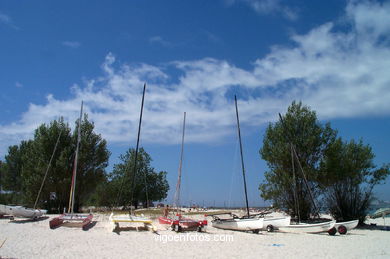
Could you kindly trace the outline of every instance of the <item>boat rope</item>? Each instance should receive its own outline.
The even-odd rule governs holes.
[[[242,171],[244,184],[245,197],[247,213],[248,218],[250,217],[249,213],[249,209],[247,192],[246,179],[245,174],[245,170],[243,157],[243,153],[241,137],[240,126],[238,110],[236,94],[235,96],[235,105],[236,111],[237,127],[239,139],[240,146],[241,162]]]
[[[290,145],[291,151],[291,155],[292,167],[293,177],[294,187],[295,187],[293,192],[294,198],[295,207],[297,211],[298,221],[299,224],[300,222],[300,211],[298,198],[297,191],[297,183],[295,173],[295,166],[293,153],[293,149],[292,145]]]
[[[34,204],[33,209],[35,210],[42,190],[47,176],[49,170],[55,153],[62,133],[62,129],[59,134],[54,148],[50,159],[49,162],[48,166],[47,166],[45,174],[42,182],[38,193]]]
[[[235,141],[235,147],[234,152],[232,169],[231,176],[231,180],[230,184],[228,205],[229,209],[232,205],[231,203],[232,201],[232,196],[233,184],[236,176],[237,176],[236,172],[238,171],[238,161],[239,143],[238,141]]]
[[[78,131],[76,148],[74,162],[72,177],[72,184],[70,194],[70,198],[69,202],[68,213],[74,213],[74,209],[75,191],[76,187],[77,169],[78,159],[78,155],[81,139],[81,128],[83,112],[83,100],[81,103],[80,116],[78,122]]]
[[[184,112],[183,124],[182,133],[181,149],[180,156],[178,172],[178,178],[176,186],[176,188],[174,196],[174,204],[172,205],[178,209],[180,205],[180,190],[181,184],[182,170],[182,166],[184,149],[184,145],[185,129],[186,116],[186,112]]]
[[[304,182],[310,197],[315,211],[315,216],[319,216],[319,211],[317,207],[313,196],[310,188],[305,174],[301,163],[299,158],[297,154],[295,146],[292,141],[292,138],[290,138],[290,135],[284,123],[284,121],[280,113],[279,112],[279,116],[281,123],[281,124],[289,141],[291,146],[292,152],[296,160],[300,170],[303,177]]]
[[[142,98],[140,114],[138,130],[137,138],[137,142],[136,146],[134,164],[133,171],[132,184],[131,193],[130,210],[130,214],[132,214],[132,206],[134,195],[135,184],[137,168],[137,163],[139,144],[140,136],[142,120],[143,110],[144,105],[144,101],[146,86],[146,82],[144,85]]]

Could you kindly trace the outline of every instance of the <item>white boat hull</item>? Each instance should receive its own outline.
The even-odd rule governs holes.
[[[313,224],[291,224],[287,226],[281,227],[279,227],[279,231],[283,232],[294,233],[317,233],[326,232],[330,229],[334,227],[335,223],[335,221],[327,221],[329,222],[325,222]]]
[[[360,220],[352,220],[354,221],[340,222],[335,223],[334,227],[335,227],[337,230],[339,226],[345,226],[347,230],[349,230],[353,229],[358,225],[359,221]]]
[[[263,229],[265,229],[269,226],[271,225],[274,229],[279,229],[280,227],[284,227],[290,225],[290,223],[291,217],[289,216],[285,217],[268,217],[270,218],[265,217],[263,223]]]
[[[0,204],[0,216],[9,215],[11,215],[11,210],[9,209],[13,206],[4,205]]]
[[[12,217],[25,218],[36,218],[40,217],[45,214],[46,214],[47,210],[43,210],[28,208],[21,206],[7,206],[9,207],[10,215],[14,216]]]
[[[262,218],[253,218],[245,219],[235,218],[237,219],[217,220],[212,221],[212,226],[216,228],[231,230],[251,231],[252,230],[261,230],[263,227],[263,223],[264,219]]]

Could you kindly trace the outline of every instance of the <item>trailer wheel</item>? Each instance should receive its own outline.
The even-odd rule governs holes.
[[[346,234],[347,233],[347,229],[344,225],[340,225],[337,230],[338,230],[338,232],[342,235]]]
[[[176,224],[178,225],[174,225],[174,231],[177,232],[181,232],[182,229],[180,225]]]
[[[198,226],[197,230],[198,232],[202,232],[203,231],[203,227],[202,226]]]
[[[328,230],[328,234],[334,236],[337,232],[336,228],[334,227]]]
[[[256,230],[252,230],[252,231],[254,234],[258,234],[259,233],[259,229],[254,229]]]
[[[273,232],[274,230],[274,229],[273,225],[268,225],[267,228],[267,232]]]

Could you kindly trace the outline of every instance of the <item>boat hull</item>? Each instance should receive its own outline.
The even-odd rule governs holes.
[[[352,220],[354,221],[340,222],[335,223],[334,227],[337,229],[338,229],[338,227],[342,226],[346,227],[347,230],[355,229],[354,228],[358,226],[359,220]]]
[[[279,227],[279,231],[283,232],[294,233],[317,233],[326,232],[330,229],[334,227],[335,223],[335,221],[328,221],[330,222],[325,222],[313,224],[291,224],[287,226],[281,227]]]
[[[264,219],[262,218],[252,218],[246,219],[238,218],[235,218],[231,219],[221,219],[213,220],[212,222],[212,226],[216,228],[230,230],[251,231],[261,230],[263,228],[264,224]]]
[[[114,231],[118,226],[119,228],[119,223],[128,223],[132,224],[135,223],[139,223],[143,224],[146,228],[155,232],[157,231],[157,229],[152,223],[154,222],[149,218],[140,216],[136,216],[128,214],[118,214],[116,215],[112,213],[111,214],[109,218],[110,226],[111,231]]]
[[[284,227],[290,225],[290,223],[291,217],[289,216],[285,217],[271,217],[269,218],[265,217],[263,223],[263,230],[267,229],[268,226],[272,226],[274,230],[275,229],[279,229],[279,227]]]
[[[207,220],[195,220],[188,218],[180,217],[177,219],[175,219],[167,217],[159,217],[159,223],[169,225],[173,227],[176,225],[180,226],[182,229],[187,230],[197,230],[202,231],[207,225],[208,224]]]
[[[46,214],[47,210],[43,210],[28,208],[21,206],[9,206],[10,215],[14,216],[12,217],[23,218],[38,218]]]
[[[60,226],[72,227],[76,227],[81,228],[84,230],[88,229],[89,225],[92,223],[93,215],[91,214],[86,215],[80,214],[63,214],[58,217],[56,217],[49,221],[49,225],[51,229],[54,229]]]
[[[11,206],[0,204],[0,216],[9,215],[11,215],[11,210],[9,209],[13,206]]]

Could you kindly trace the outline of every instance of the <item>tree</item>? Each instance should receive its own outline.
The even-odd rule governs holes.
[[[343,142],[339,137],[329,148],[325,153],[324,159],[321,163],[322,178],[321,181],[325,196],[325,200],[331,214],[336,220],[345,221],[356,219],[363,223],[368,212],[369,206],[373,198],[373,188],[378,184],[383,183],[386,178],[390,173],[388,164],[378,168],[373,164],[374,155],[370,146],[363,144],[361,139],[358,143],[353,140],[349,142]]]
[[[311,213],[315,212],[310,196],[309,192],[313,193],[314,199],[318,198],[320,194],[318,186],[319,168],[319,162],[328,146],[335,140],[337,132],[331,128],[329,124],[322,125],[317,119],[315,112],[310,110],[310,108],[294,101],[289,107],[287,112],[284,116],[284,125],[279,121],[274,123],[270,123],[266,131],[263,141],[263,147],[259,150],[262,159],[266,161],[270,171],[265,172],[265,181],[259,187],[262,199],[273,201],[275,207],[282,208],[286,208],[293,217],[300,215],[301,219],[308,219]],[[309,186],[305,185],[302,172],[298,169],[298,160],[301,164]],[[297,158],[292,157],[291,143],[296,147]]]
[[[150,164],[152,160],[149,154],[141,147],[138,152],[137,163],[137,168],[134,180],[133,177],[133,170],[135,158],[135,149],[129,149],[125,154],[120,156],[121,163],[115,165],[111,177],[111,184],[115,186],[118,191],[117,193],[117,197],[115,197],[116,205],[122,205],[126,206],[131,203],[137,208],[139,202],[143,202],[144,206],[148,206],[147,201],[156,201],[164,199],[167,197],[167,193],[169,189],[169,185],[166,179],[167,172],[163,171],[157,173],[153,167]]]
[[[49,125],[43,124],[36,129],[33,140],[23,142],[18,146],[11,147],[9,153],[6,157],[5,175],[11,175],[20,176],[21,183],[18,188],[23,195],[23,202],[29,206],[33,206],[41,185],[47,167],[55,146],[58,136],[60,136],[58,146],[53,158],[51,166],[39,200],[38,207],[43,207],[51,211],[62,212],[64,208],[68,206],[74,157],[76,148],[77,138],[77,131],[78,121],[76,124],[76,128],[72,134],[68,124],[64,123],[63,118],[52,121]],[[108,164],[108,159],[110,154],[106,146],[106,141],[93,131],[94,127],[93,123],[89,122],[86,114],[81,124],[81,142],[80,146],[75,197],[75,212],[88,200],[88,196],[92,194],[99,182],[103,181],[105,176],[105,169]],[[11,183],[7,180],[7,186]]]

